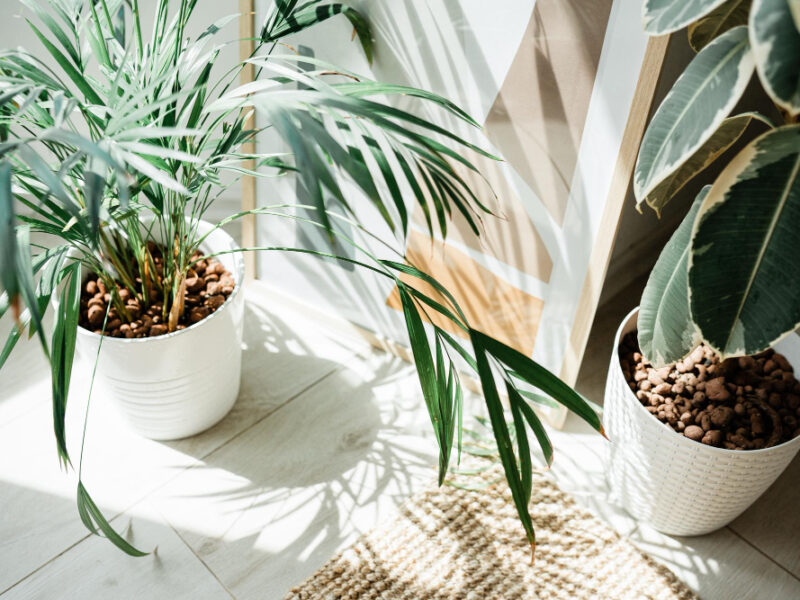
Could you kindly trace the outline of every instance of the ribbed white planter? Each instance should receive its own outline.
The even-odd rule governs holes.
[[[244,299],[241,288],[244,277],[243,261],[240,253],[220,255],[218,259],[233,275],[237,286],[224,304],[207,318],[182,330],[152,338],[103,338],[97,370],[97,377],[116,403],[130,426],[141,435],[156,440],[170,440],[183,438],[202,432],[220,421],[232,408],[238,395],[240,384]],[[101,336],[79,327],[76,346],[77,353],[91,364],[95,360]],[[217,229],[203,242],[202,251],[216,252],[237,248],[232,238],[221,229]],[[202,235],[213,228],[211,224],[201,221],[198,230]]]
[[[800,437],[771,448],[758,450],[738,451],[708,446],[691,440],[661,423],[643,407],[628,386],[619,363],[618,347],[623,336],[636,328],[638,309],[634,309],[625,319],[616,334],[605,391],[604,426],[610,441],[606,472],[612,500],[636,518],[648,523],[661,532],[673,535],[701,535],[725,526],[753,503],[774,481],[788,465],[800,449]],[[792,360],[792,354],[783,350],[778,343],[775,350],[787,353],[787,359]]]

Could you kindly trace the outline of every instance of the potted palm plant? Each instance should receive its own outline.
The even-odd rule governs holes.
[[[617,334],[606,391],[605,422],[613,445],[607,471],[613,492],[628,511],[670,534],[701,534],[725,525],[743,511],[774,481],[800,449],[800,387],[789,359],[798,360],[796,329],[800,323],[800,238],[796,232],[800,211],[800,15],[786,0],[705,1],[686,6],[652,0],[645,3],[645,28],[655,36],[688,27],[689,41],[698,52],[655,113],[642,141],[634,177],[636,200],[660,212],[677,191],[742,138],[743,148],[727,163],[711,185],[704,187],[658,259],[642,295],[640,308],[627,317]],[[775,105],[778,124],[754,111],[729,116],[754,74]],[[750,125],[764,131],[755,136],[745,133]]]
[[[450,293],[429,275],[409,265],[405,257],[381,258],[345,230],[383,242],[363,228],[342,189],[343,180],[356,188],[399,236],[407,234],[407,204],[417,202],[445,234],[447,215],[457,210],[478,234],[480,219],[492,217],[452,165],[475,169],[468,156],[483,151],[441,127],[380,99],[404,94],[435,105],[476,126],[466,113],[442,97],[422,90],[376,82],[296,54],[281,44],[282,38],[339,14],[350,20],[368,59],[372,52],[372,39],[364,16],[345,4],[319,1],[276,0],[258,36],[254,54],[220,79],[214,76],[219,47],[215,42],[229,19],[210,25],[194,39],[186,33],[197,0],[158,0],[153,23],[147,30],[136,0],[24,0],[41,22],[31,26],[47,52],[49,63],[23,50],[0,51],[0,273],[4,290],[0,313],[10,313],[17,323],[0,355],[2,365],[23,332],[38,336],[52,369],[54,430],[59,456],[66,466],[71,461],[63,426],[75,348],[91,359],[137,430],[158,440],[191,435],[221,420],[235,401],[240,372],[242,313],[241,251],[277,251],[309,253],[349,262],[389,278],[397,285],[422,390],[440,450],[439,481],[444,481],[453,449],[461,447],[462,383],[457,360],[478,373],[506,474],[527,538],[533,547],[535,537],[528,508],[532,466],[528,430],[533,432],[549,463],[553,447],[529,402],[531,385],[576,412],[598,430],[603,430],[598,418],[579,394],[527,357],[473,328]],[[250,213],[273,219],[300,219],[328,234],[330,252],[282,247],[237,248],[221,227]],[[234,214],[214,225],[202,218],[232,176],[273,176],[293,172],[298,179],[298,198],[275,199],[267,206]],[[111,528],[81,482],[79,466],[78,505],[83,522],[130,554],[141,555]],[[267,127],[275,131],[291,150],[284,154],[242,152],[243,145]],[[471,342],[463,345],[427,318],[431,311],[444,315],[467,333]],[[250,63],[259,71],[256,82],[237,87],[238,72]],[[216,387],[197,375],[210,360],[223,387]],[[47,333],[43,315],[52,298],[53,330]],[[499,395],[498,378],[510,401],[510,422]],[[264,123],[260,130],[246,126],[254,109]],[[336,251],[346,244],[356,251],[346,258]],[[31,243],[31,234],[47,237],[47,244]],[[315,65],[311,71],[298,68],[298,60]]]

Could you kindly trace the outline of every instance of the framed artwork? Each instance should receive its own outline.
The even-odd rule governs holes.
[[[667,37],[649,39],[641,29],[641,0],[505,0],[486,12],[484,0],[357,0],[351,3],[368,16],[375,33],[375,59],[370,66],[351,36],[347,20],[332,19],[293,39],[289,50],[325,60],[371,78],[423,88],[441,94],[464,108],[484,128],[473,131],[445,115],[424,114],[505,160],[477,160],[485,179],[465,172],[475,193],[496,213],[483,219],[483,234],[476,238],[463,220],[451,219],[446,239],[430,236],[423,215],[409,202],[410,232],[400,240],[366,204],[354,199],[361,222],[389,242],[390,249],[364,241],[373,252],[396,259],[393,251],[440,280],[455,296],[474,326],[527,354],[572,385],[576,378],[603,282],[621,210],[666,49]],[[396,288],[345,263],[333,270],[313,256],[261,255],[254,275],[287,296],[305,301],[378,336],[403,344],[405,331]],[[253,220],[245,228],[245,244],[287,244],[324,249],[329,242],[314,229],[289,221],[276,229],[275,219]],[[246,207],[295,198],[291,177],[260,180],[244,190]],[[242,0],[242,13],[262,22],[270,0]],[[562,424],[566,412],[554,409],[544,416],[555,425]],[[253,29],[253,20],[243,16],[242,34]],[[411,99],[402,108],[418,109]]]

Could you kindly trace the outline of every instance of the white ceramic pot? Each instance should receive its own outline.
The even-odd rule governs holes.
[[[619,344],[624,335],[636,328],[638,309],[634,309],[625,319],[616,334],[605,391],[604,426],[610,441],[606,472],[612,500],[636,518],[647,522],[659,531],[673,535],[701,535],[725,526],[751,505],[774,481],[788,465],[800,449],[800,436],[774,447],[759,450],[737,451],[705,445],[691,440],[661,423],[642,406],[629,387],[621,369],[618,352]],[[791,336],[774,347],[798,367],[798,337]]]
[[[236,287],[224,304],[207,318],[182,330],[152,338],[103,338],[97,371],[99,381],[117,404],[129,425],[142,436],[157,440],[171,440],[192,436],[209,428],[221,420],[232,408],[238,395],[240,384],[244,299],[241,287],[244,277],[243,261],[240,252],[218,256],[218,260],[234,275]],[[91,365],[95,359],[101,336],[79,327],[76,346],[77,353]],[[204,252],[215,252],[238,248],[232,238],[220,228],[207,237],[202,246]],[[214,228],[210,223],[200,222],[198,230],[201,235]]]

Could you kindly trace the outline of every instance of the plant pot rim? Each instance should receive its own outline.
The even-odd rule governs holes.
[[[700,448],[711,453],[716,453],[722,456],[735,456],[765,454],[787,446],[800,444],[800,435],[794,438],[771,447],[751,450],[735,450],[703,444],[690,439],[661,422],[655,417],[639,402],[634,393],[628,386],[626,380],[625,393],[626,401],[634,404],[637,410],[647,418],[650,419],[669,435],[673,435],[680,439],[680,443],[685,444],[687,448]],[[639,306],[635,306],[622,320],[615,335],[614,346],[615,368],[618,369],[617,375],[624,378],[619,359],[619,344],[621,340],[623,330],[628,322],[633,318],[638,316]]]
[[[232,302],[241,291],[244,278],[244,264],[240,254],[234,254],[233,258],[236,268],[234,289],[219,308],[201,320],[184,328],[158,336],[137,338],[118,338],[99,334],[78,325],[77,330],[79,335],[100,340],[104,343],[123,344],[134,344],[160,342],[167,342],[176,337],[196,329],[205,324],[222,312],[230,308]],[[239,247],[230,235],[221,228],[217,228],[214,232],[224,236],[231,246]],[[207,225],[211,228],[217,227],[201,218],[200,225]],[[59,301],[54,293],[53,298],[55,304]],[[83,278],[82,283],[87,279]]]

